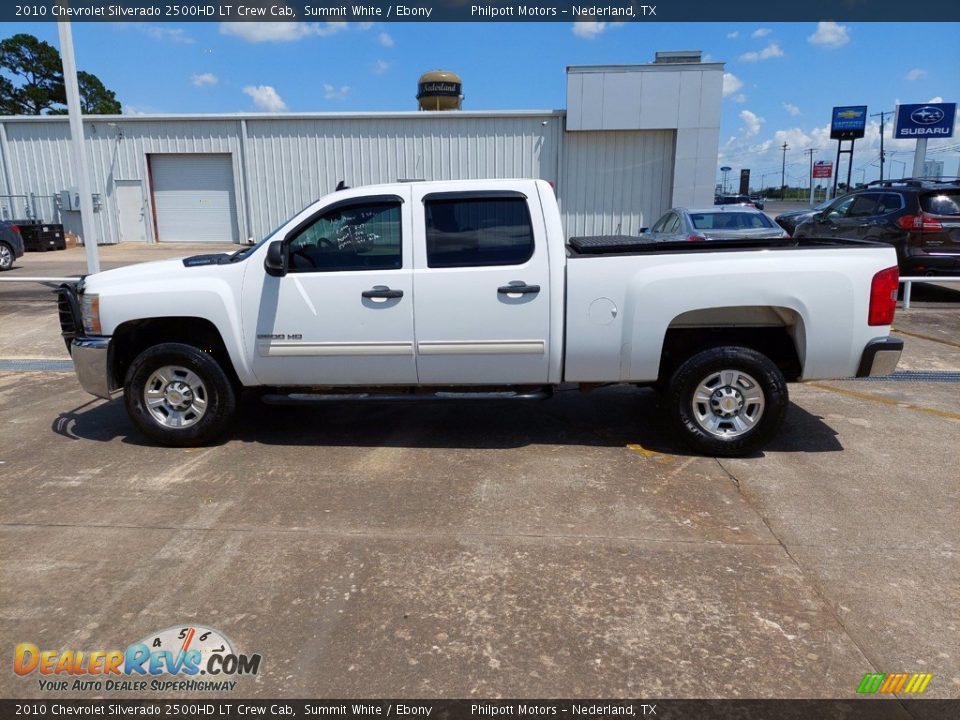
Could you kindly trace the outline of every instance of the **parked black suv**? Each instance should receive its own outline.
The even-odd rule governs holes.
[[[896,248],[901,276],[960,275],[960,180],[940,181],[917,179],[876,181],[836,200],[828,207],[797,226],[794,237],[828,237],[873,240],[892,244]]]

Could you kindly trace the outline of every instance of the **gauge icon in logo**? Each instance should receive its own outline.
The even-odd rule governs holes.
[[[924,125],[930,125],[941,122],[944,117],[944,112],[939,108],[931,106],[925,106],[913,111],[910,116],[911,120],[916,123]]]
[[[169,651],[175,656],[181,653],[186,653],[190,651],[199,651],[202,659],[196,664],[201,667],[205,667],[210,657],[216,654],[223,656],[236,654],[232,642],[218,630],[199,625],[170,627],[148,635],[139,641],[153,652],[162,651]]]

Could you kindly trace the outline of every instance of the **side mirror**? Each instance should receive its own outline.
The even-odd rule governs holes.
[[[649,232],[649,228],[647,227],[643,227],[639,229],[639,233],[637,234],[641,234],[641,235]]]
[[[264,267],[267,274],[276,277],[284,277],[287,271],[287,266],[283,241],[278,240],[270,243],[267,252],[264,262]]]

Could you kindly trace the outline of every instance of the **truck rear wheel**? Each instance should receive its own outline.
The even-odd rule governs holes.
[[[149,348],[138,355],[129,368],[124,386],[124,397],[128,415],[144,434],[163,445],[185,447],[202,445],[216,438],[228,425],[236,406],[236,393],[226,373],[211,355],[189,345],[177,343],[164,343]]]
[[[725,346],[702,351],[685,361],[672,376],[665,399],[674,424],[687,444],[700,453],[713,456],[736,457],[750,454],[762,448],[778,431],[784,420],[789,400],[786,382],[779,368],[763,354],[745,347]]]

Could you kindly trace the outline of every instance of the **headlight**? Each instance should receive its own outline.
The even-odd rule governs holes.
[[[82,297],[81,302],[81,312],[83,329],[86,334],[93,335],[101,335],[101,330],[99,300],[99,296],[96,294],[85,293]]]

